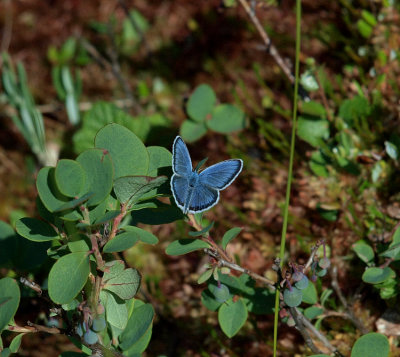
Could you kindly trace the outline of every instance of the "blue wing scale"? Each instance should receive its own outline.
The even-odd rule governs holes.
[[[202,184],[215,189],[222,190],[229,186],[236,178],[240,173],[242,169],[243,165],[242,160],[238,159],[231,159],[216,164],[209,167],[202,171],[199,175],[199,180]]]
[[[177,136],[174,141],[173,146],[173,150],[172,167],[174,173],[180,176],[187,176],[193,171],[191,159],[186,145],[180,136]]]

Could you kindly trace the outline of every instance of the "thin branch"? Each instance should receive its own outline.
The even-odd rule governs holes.
[[[298,330],[303,337],[306,343],[311,350],[314,354],[322,354],[322,351],[321,351],[317,348],[313,342],[313,341],[305,327],[303,323],[303,320],[302,315],[299,314],[297,309],[291,306],[290,311],[291,315],[295,321],[297,330]]]
[[[5,9],[4,14],[4,25],[2,38],[1,43],[1,52],[7,52],[10,44],[12,35],[13,17],[12,1],[10,0],[4,0],[4,5]]]
[[[360,330],[362,334],[365,334],[369,332],[369,329],[365,327],[361,320],[357,318],[354,314],[340,288],[339,285],[337,278],[337,267],[333,266],[331,270],[331,276],[332,280],[331,284],[338,297],[346,311],[346,313],[348,316],[349,320],[351,320],[356,327],[356,328]]]
[[[224,266],[236,271],[246,274],[250,276],[254,279],[259,281],[267,285],[273,290],[275,290],[275,282],[258,274],[231,262],[229,262],[223,259],[214,251],[206,248],[205,251],[207,254],[211,256],[217,260],[219,265]]]
[[[311,253],[309,258],[304,268],[304,273],[307,273],[308,268],[309,269],[313,262],[316,254],[318,250],[318,249],[321,245],[325,243],[325,241],[323,240],[318,240],[314,247],[311,249]]]
[[[316,328],[297,308],[294,308],[298,315],[299,319],[301,319],[302,324],[312,332],[325,346],[326,347],[338,357],[344,357],[344,355],[337,350],[322,333],[318,330]]]
[[[259,33],[261,37],[267,48],[266,49],[270,54],[282,70],[292,84],[294,84],[295,80],[294,76],[274,45],[273,46],[272,42],[270,38],[266,32],[255,14],[252,10],[249,4],[246,0],[239,0],[239,2],[242,6]]]

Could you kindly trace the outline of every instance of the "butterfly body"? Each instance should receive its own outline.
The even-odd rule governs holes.
[[[200,172],[197,170],[193,170],[190,156],[187,147],[181,137],[177,136],[173,145],[173,154],[172,165],[174,174],[171,179],[171,189],[176,203],[182,210],[185,214],[202,212],[214,206],[219,201],[219,191],[224,189],[230,185],[242,170],[243,162],[239,159],[233,159],[224,161],[211,166]]]

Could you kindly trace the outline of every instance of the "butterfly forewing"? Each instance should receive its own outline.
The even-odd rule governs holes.
[[[173,176],[171,180],[171,188],[175,198],[175,200],[178,206],[182,209],[184,208],[185,202],[189,188],[188,180],[184,177],[176,176],[178,175],[173,175]]]
[[[190,156],[186,145],[180,136],[177,136],[174,141],[173,148],[173,163],[172,161],[173,172],[178,175],[186,177],[189,176],[192,171],[192,164]]]
[[[207,168],[199,174],[199,179],[200,183],[208,187],[220,190],[224,189],[231,184],[241,171],[243,164],[242,160],[238,159],[231,159],[218,163]]]

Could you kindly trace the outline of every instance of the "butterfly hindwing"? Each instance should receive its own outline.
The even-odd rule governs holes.
[[[172,165],[173,171],[176,175],[187,177],[192,171],[192,164],[190,156],[186,145],[180,136],[177,136],[174,141],[173,146],[173,156]]]
[[[199,175],[199,181],[204,185],[214,189],[223,190],[232,183],[242,170],[243,164],[242,160],[238,159],[231,159],[216,164],[209,167],[202,171]]]
[[[206,186],[198,182],[193,192],[191,201],[189,205],[189,213],[196,213],[201,212],[207,210],[212,207],[218,202],[219,198],[219,191]]]

